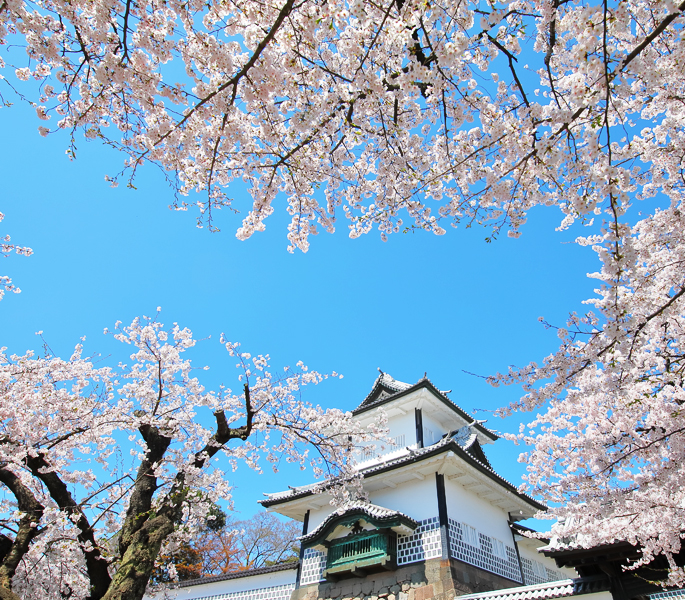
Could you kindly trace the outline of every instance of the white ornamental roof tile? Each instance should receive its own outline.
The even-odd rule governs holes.
[[[548,600],[565,597],[573,596],[574,588],[574,582],[571,578],[557,581],[534,585],[517,587],[466,595],[455,598],[455,600]]]

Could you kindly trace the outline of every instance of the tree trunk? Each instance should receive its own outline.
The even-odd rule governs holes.
[[[174,529],[174,523],[168,515],[157,515],[146,521],[144,525],[134,534],[108,589],[102,600],[141,600],[144,594],[156,560],[164,540]]]

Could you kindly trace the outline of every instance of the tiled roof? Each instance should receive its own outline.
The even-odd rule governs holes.
[[[409,384],[395,380],[389,374],[381,372],[380,376],[375,381],[371,391],[358,407],[353,410],[351,414],[355,415],[380,406],[414,391],[424,387],[433,392],[436,397],[455,412],[468,423],[475,425],[478,431],[493,441],[497,440],[498,436],[492,431],[482,425],[483,421],[477,421],[446,396],[447,392],[438,390],[428,378],[424,377],[414,384]]]
[[[267,567],[230,572],[219,575],[184,581],[177,583],[174,587],[180,588],[229,580],[260,575],[289,570],[297,569],[299,565],[299,561],[286,562]]]
[[[503,589],[466,595],[454,599],[456,600],[547,600],[564,597],[573,596],[574,590],[574,580],[570,579],[559,580],[542,584]]]
[[[348,514],[358,513],[362,513],[370,517],[381,521],[394,519],[400,517],[412,524],[414,529],[419,526],[419,523],[410,517],[398,511],[385,508],[368,502],[360,501],[355,501],[346,504],[336,510],[332,513],[317,527],[309,533],[298,538],[303,544],[315,538],[327,527],[334,521]]]
[[[380,373],[368,395],[366,397],[355,410],[380,403],[390,396],[408,389],[413,385],[396,380],[388,374],[383,372],[379,369]]]
[[[433,445],[419,449],[408,449],[406,454],[392,459],[369,466],[361,471],[365,478],[386,471],[395,469],[430,456],[451,450],[458,456],[467,460],[488,477],[504,487],[517,496],[540,510],[546,510],[546,507],[526,494],[521,492],[511,483],[496,473],[489,464],[485,464],[466,450],[450,436],[446,436]],[[307,486],[299,488],[293,488],[287,491],[268,495],[267,499],[259,502],[266,507],[298,498],[304,497],[313,493],[314,486]]]
[[[652,600],[673,600],[685,598],[685,589],[676,589],[672,590],[650,594],[649,597]]]

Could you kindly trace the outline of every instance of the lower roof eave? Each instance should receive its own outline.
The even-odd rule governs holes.
[[[482,477],[489,486],[511,499],[512,505],[522,512],[521,519],[529,518],[536,512],[546,510],[546,506],[518,490],[514,485],[507,481],[467,452],[457,443],[453,440],[446,440],[396,459],[370,467],[363,472],[364,480],[369,481],[395,471],[403,470],[409,468],[413,469],[435,458],[445,458],[451,455],[461,463],[469,472]],[[279,494],[261,501],[262,506],[268,509],[278,506],[277,512],[293,517],[292,511],[282,510],[288,504],[297,503],[316,494],[309,488],[288,493]],[[317,496],[322,497],[327,496],[318,492]],[[295,509],[298,514],[302,509]],[[512,515],[515,521],[517,515]],[[327,500],[319,504],[326,504]]]
[[[574,595],[574,579],[565,579],[562,580],[540,584],[501,589],[492,591],[474,593],[466,595],[455,597],[455,600],[549,600],[556,598],[568,597]]]
[[[278,572],[297,569],[299,566],[299,560],[295,561],[285,562],[270,566],[253,569],[247,569],[239,571],[234,571],[217,575],[209,576],[196,579],[181,581],[172,586],[176,588],[181,588],[207,584],[223,581],[264,575]]]

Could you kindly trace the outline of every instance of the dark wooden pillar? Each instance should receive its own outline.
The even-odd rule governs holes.
[[[416,440],[418,448],[423,448],[424,446],[423,433],[422,412],[420,408],[415,408],[415,416],[416,436]]]
[[[299,563],[296,576],[296,583],[295,587],[299,589],[302,569],[303,558],[304,554],[304,549],[302,545],[299,554]],[[305,535],[308,531],[308,521],[309,523],[310,510],[307,510],[304,516],[302,532],[302,535]]]
[[[449,527],[444,477],[445,476],[436,472],[436,484],[438,507],[438,511],[441,535],[442,555],[442,559],[448,559],[450,556],[450,550]]]
[[[514,522],[511,517],[511,513],[508,514],[509,517],[508,522],[513,542],[517,557],[519,567],[521,582],[523,586],[528,585],[525,580],[519,548],[516,540],[516,536],[512,526]]]

